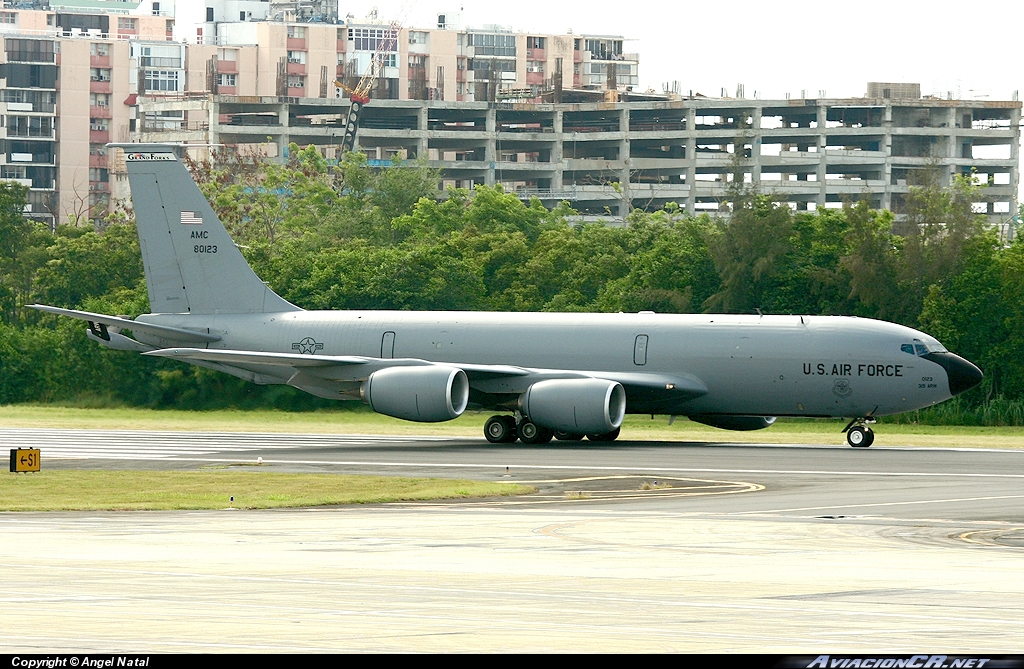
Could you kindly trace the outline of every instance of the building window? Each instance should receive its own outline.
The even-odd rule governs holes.
[[[51,137],[53,134],[53,117],[47,117],[7,116],[5,122],[8,136],[29,137]]]
[[[506,60],[484,59],[474,58],[476,59],[469,59],[469,69],[476,71],[478,78],[482,76],[486,77],[486,73],[493,69],[498,72],[516,72],[516,61],[512,60]],[[481,72],[485,74],[478,74]]]
[[[104,81],[109,82],[111,79],[110,68],[90,68],[90,79],[93,81]]]
[[[306,39],[306,28],[301,26],[295,26],[289,25],[287,28],[287,37],[295,39]]]
[[[141,48],[141,65],[144,67],[180,68],[182,60],[180,47],[176,46],[145,46]]]
[[[545,38],[541,37],[537,37],[529,36],[527,39],[527,49],[545,49]]]
[[[206,7],[206,22],[211,23],[215,21],[214,14],[214,8],[210,7]]]
[[[305,88],[305,76],[297,75],[288,75],[287,80],[287,84],[288,88]]]
[[[386,51],[397,51],[397,30],[383,29],[350,28],[348,34],[348,40],[354,43],[354,50],[361,51],[369,51],[373,52],[381,48]]]
[[[530,61],[528,63],[527,72],[532,73],[544,73],[544,62],[540,61]]]
[[[158,2],[153,2],[152,5],[152,15],[157,16],[161,15],[160,14],[160,3]]]
[[[427,33],[423,31],[409,31],[409,44],[427,44]]]
[[[107,156],[108,154],[106,145],[101,144],[90,144],[90,155],[101,156]]]
[[[136,30],[136,19],[132,18],[120,17],[118,19],[118,30]]]
[[[109,130],[109,119],[103,118],[90,118],[90,131],[105,131]]]
[[[107,168],[90,168],[89,174],[91,182],[109,182],[109,173]]]
[[[16,24],[17,20],[17,13],[13,12],[0,12],[0,23],[9,24]]]
[[[218,60],[230,62],[234,62],[237,61],[238,49],[218,49]]]
[[[20,39],[12,39],[8,38],[5,45],[8,62],[40,62],[51,63],[55,62],[54,42],[46,40]]]
[[[469,33],[469,45],[475,47],[475,55],[516,56],[516,35],[508,34],[476,33]]]
[[[289,63],[304,64],[306,63],[306,51],[287,51],[287,60]]]
[[[110,45],[106,43],[92,43],[90,46],[90,54],[93,56],[110,56]]]
[[[110,94],[102,93],[90,93],[90,106],[95,107],[109,108],[110,104]]]
[[[145,70],[144,91],[179,91],[179,72],[171,70]]]
[[[218,86],[235,87],[237,80],[237,74],[232,74],[223,73],[218,75],[217,82]]]

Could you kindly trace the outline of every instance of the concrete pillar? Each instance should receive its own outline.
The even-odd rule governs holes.
[[[619,179],[622,189],[623,199],[619,215],[625,217],[628,213],[631,205],[632,191],[630,184],[630,144],[629,131],[630,113],[628,107],[622,104],[619,113],[619,129],[622,137],[619,144],[619,154],[622,165]]]
[[[751,141],[752,161],[752,181],[755,189],[759,188],[761,172],[760,149],[761,151],[762,137],[761,130],[762,110],[762,106],[756,106],[751,111],[753,136]]]
[[[815,178],[819,181],[819,191],[816,200],[816,204],[817,208],[824,208],[827,199],[826,182],[828,162],[826,153],[827,139],[826,135],[827,117],[827,107],[823,105],[817,106],[816,123],[818,131],[816,149],[819,155],[819,160]]]
[[[686,183],[689,187],[689,196],[685,203],[686,211],[693,216],[695,212],[696,178],[696,119],[696,111],[695,102],[686,108],[686,128],[685,132],[686,154]]]
[[[565,168],[562,136],[563,118],[563,111],[556,108],[553,114],[553,133],[556,139],[552,148],[551,157],[553,172],[551,187],[552,192],[561,192],[564,187],[563,177]]]
[[[1015,139],[1011,143],[1011,157],[1012,166],[1010,170],[1009,181],[1012,186],[1012,194],[1010,204],[1010,215],[1016,214],[1018,210],[1018,202],[1015,194],[1018,193],[1019,181],[1020,149],[1020,135],[1021,111],[1018,107],[1011,111],[1010,127],[1017,130]]]
[[[885,108],[882,126],[884,134],[884,145],[882,149],[885,153],[885,169],[883,177],[885,182],[885,189],[882,195],[881,209],[891,209],[892,199],[892,186],[891,182],[892,164],[892,106],[891,102],[887,102]]]
[[[485,152],[485,159],[488,164],[488,168],[485,180],[486,185],[493,186],[496,182],[495,174],[496,162],[498,158],[496,151],[496,111],[493,107],[489,107],[486,112],[485,128],[487,136],[487,142]]]
[[[428,111],[428,102],[423,102],[417,111],[417,131],[418,136],[417,157],[429,158],[428,123],[429,116]]]

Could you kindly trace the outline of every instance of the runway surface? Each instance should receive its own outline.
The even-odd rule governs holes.
[[[273,511],[0,514],[0,627],[0,652],[90,651],[457,650],[482,651],[571,650],[806,652],[1023,652],[1024,450],[873,448],[615,442],[496,446],[479,439],[320,435],[163,433],[0,429],[3,444],[42,447],[44,467],[175,468],[229,467],[263,458],[265,470],[398,474],[531,482],[540,493],[522,498]]]

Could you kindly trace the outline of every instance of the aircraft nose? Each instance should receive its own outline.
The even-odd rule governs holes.
[[[976,366],[960,356],[947,352],[933,352],[922,357],[941,365],[947,372],[950,394],[957,395],[978,385],[983,380],[983,372]]]

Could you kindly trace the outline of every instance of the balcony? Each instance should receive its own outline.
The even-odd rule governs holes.
[[[90,130],[89,141],[92,144],[106,144],[110,142],[110,130]]]
[[[112,118],[112,112],[109,106],[90,106],[90,118]]]
[[[340,53],[344,53],[346,50],[346,40],[337,40],[336,52]]]
[[[107,68],[111,67],[111,60],[109,55],[104,56],[102,55],[91,55],[90,58],[90,67],[98,67]]]
[[[307,51],[307,43],[305,38],[300,38],[288,37],[286,41],[286,49],[292,51]]]
[[[109,164],[109,156],[105,155],[100,155],[90,154],[89,161],[89,168],[107,168]]]
[[[305,97],[305,87],[287,87],[287,96],[289,97],[300,98]]]
[[[95,93],[112,93],[112,82],[108,80],[105,81],[101,80],[90,80],[90,92]]]
[[[307,73],[307,67],[305,63],[288,62],[286,66],[287,74],[291,74],[304,75]]]
[[[235,73],[238,71],[237,66],[237,61],[231,60],[217,60],[217,71],[220,73]]]

